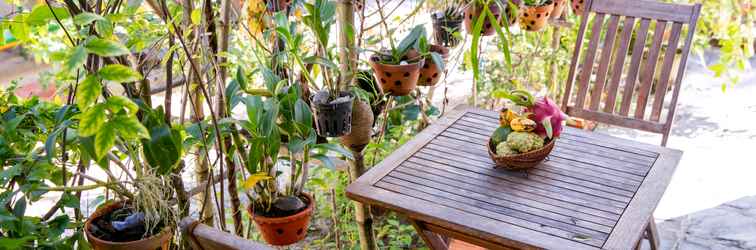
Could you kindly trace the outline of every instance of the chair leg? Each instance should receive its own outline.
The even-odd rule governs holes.
[[[660,244],[658,231],[653,216],[651,216],[647,225],[646,230],[645,232],[649,242],[650,248],[651,250],[655,250],[659,249]]]

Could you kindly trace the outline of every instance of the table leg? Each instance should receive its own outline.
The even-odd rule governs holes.
[[[416,230],[418,234],[423,240],[430,249],[435,250],[444,250],[448,249],[448,242],[446,237],[440,235],[430,231],[424,226],[422,222],[409,218],[408,219]]]
[[[655,250],[659,249],[660,242],[659,241],[659,236],[658,231],[656,227],[655,220],[653,216],[651,216],[650,220],[649,218],[648,224],[646,230],[647,237],[650,245],[650,250]]]

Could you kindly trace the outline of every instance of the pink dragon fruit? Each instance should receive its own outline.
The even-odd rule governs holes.
[[[533,106],[527,108],[525,112],[533,113],[530,118],[537,123],[536,129],[533,131],[541,136],[550,138],[555,137],[559,137],[562,131],[563,121],[569,117],[560,110],[559,106],[547,97],[542,97],[535,102]]]

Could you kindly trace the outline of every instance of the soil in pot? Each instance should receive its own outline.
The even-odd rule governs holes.
[[[153,231],[147,232],[144,222],[144,215],[138,212],[130,205],[123,202],[116,202],[104,206],[95,211],[85,223],[85,229],[87,237],[91,245],[96,249],[158,249],[156,248],[168,249],[168,245],[172,236],[170,232],[163,230],[164,225],[158,224]]]
[[[328,91],[320,91],[313,96],[311,102],[314,106],[316,118],[316,128],[318,135],[326,137],[339,137],[350,133],[351,129],[351,123],[352,103],[354,99],[353,95],[348,92],[341,92],[338,98],[333,99]]]
[[[462,22],[462,15],[456,19],[453,19],[442,15],[445,15],[441,12],[437,13],[433,13],[431,16],[433,27],[433,34],[434,42],[438,44],[442,45],[448,48],[453,48],[457,46],[460,42],[460,38],[453,34],[459,32]]]
[[[304,194],[294,197],[279,197],[274,203],[270,210],[266,211],[262,208],[258,208],[256,202],[248,207],[248,211],[252,216],[254,221],[266,242],[272,245],[281,246],[293,244],[305,238],[314,206],[314,201],[310,195]]]
[[[341,137],[342,144],[350,148],[358,149],[368,144],[370,140],[374,123],[374,116],[373,112],[368,104],[361,100],[354,101],[353,109],[352,130],[350,134]]]
[[[441,78],[443,73],[443,69],[439,69],[438,65],[435,64],[431,58],[427,58],[421,70],[419,79],[418,80],[418,86],[432,86],[436,84]],[[444,60],[448,57],[449,49],[439,45],[431,45],[430,51],[433,52],[439,53]]]
[[[583,11],[585,8],[585,0],[572,0],[572,4],[571,5],[574,14],[582,17]]]
[[[425,60],[414,61],[403,61],[399,65],[385,64],[382,61],[379,55],[373,55],[370,59],[370,64],[374,72],[375,78],[379,80],[380,85],[383,91],[388,94],[394,96],[402,96],[407,95],[415,89],[420,75],[420,71]],[[419,58],[419,54],[416,52],[408,52],[406,58]]]
[[[539,31],[543,29],[548,23],[549,18],[553,11],[554,7],[554,2],[549,3],[541,6],[527,6],[524,8],[520,17],[520,23],[523,29],[530,31]]]
[[[471,4],[465,11],[465,15],[464,22],[466,30],[469,34],[472,34],[474,24],[482,13],[483,7],[476,4]],[[481,32],[481,36],[489,36],[494,34],[495,30],[493,26],[488,18],[486,18],[483,25]],[[495,18],[501,23],[500,9],[497,4],[492,2],[489,6],[489,9]]]

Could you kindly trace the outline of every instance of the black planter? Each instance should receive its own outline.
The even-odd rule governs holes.
[[[431,16],[433,26],[433,30],[434,34],[433,36],[435,43],[443,46],[449,48],[453,48],[457,46],[460,42],[459,38],[453,35],[454,32],[459,32],[463,21],[461,16],[458,20],[450,20],[443,17],[443,13],[432,13]]]
[[[316,118],[316,130],[318,135],[326,137],[338,137],[349,134],[351,131],[352,115],[352,109],[354,97],[350,92],[341,92],[339,97],[348,97],[348,100],[334,103],[323,103],[317,96],[328,92],[320,92],[314,96],[311,102],[314,106]]]

